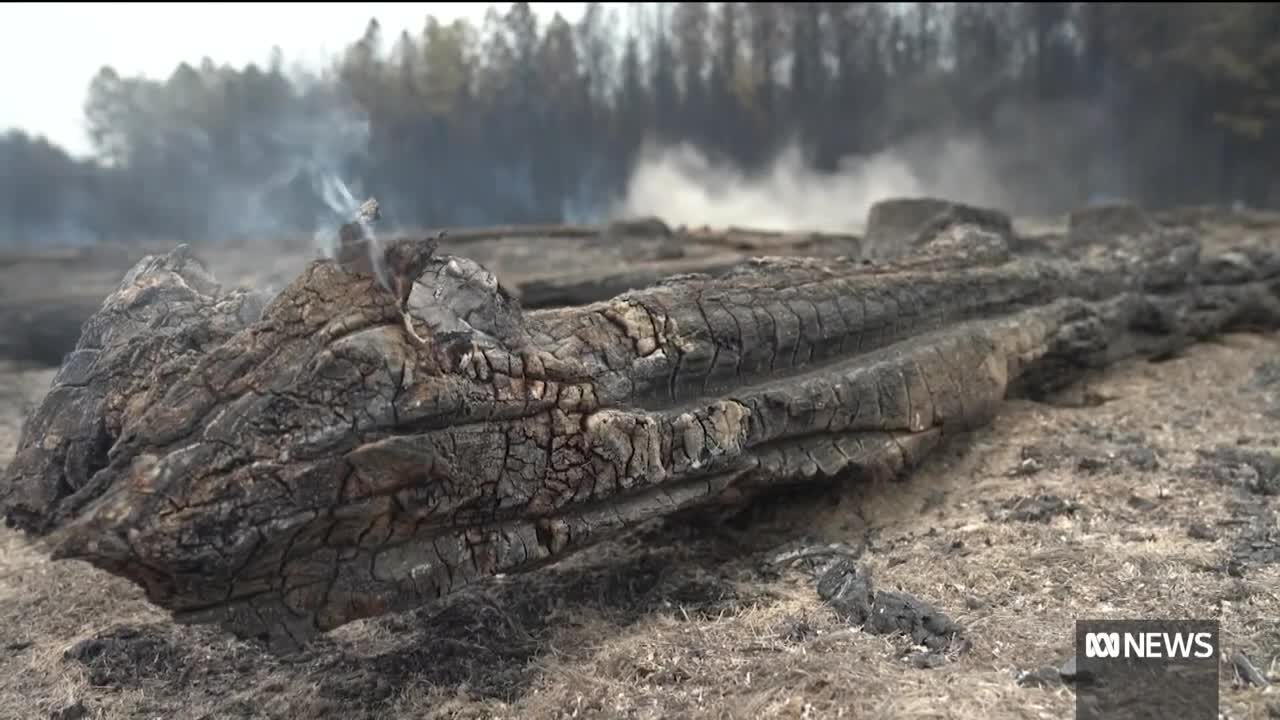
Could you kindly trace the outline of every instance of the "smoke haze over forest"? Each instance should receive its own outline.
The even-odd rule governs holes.
[[[860,225],[871,202],[893,195],[941,195],[1025,213],[1057,213],[1103,197],[1125,197],[1153,206],[1192,203],[1280,204],[1280,6],[1261,3],[684,3],[590,4],[577,22],[539,15],[523,2],[490,12],[480,24],[423,19],[420,31],[385,37],[377,21],[352,29],[352,45],[326,68],[301,76],[282,54],[263,66],[180,65],[164,80],[125,76],[105,66],[87,84],[84,112],[95,157],[82,161],[44,140],[14,130],[0,137],[0,244],[24,245],[148,239],[196,242],[309,236],[369,194],[381,199],[390,225],[403,227],[598,220],[621,215],[656,215],[672,223],[838,230]]]

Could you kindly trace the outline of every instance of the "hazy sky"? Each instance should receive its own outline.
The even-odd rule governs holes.
[[[288,64],[300,61],[312,63],[338,52],[359,37],[370,17],[377,17],[389,42],[405,29],[417,35],[429,14],[445,21],[467,16],[479,24],[490,4],[505,10],[511,3],[261,3],[2,3],[0,11],[0,130],[16,127],[46,137],[78,155],[87,154],[90,148],[83,127],[83,104],[90,80],[100,67],[109,63],[122,75],[140,74],[159,79],[166,78],[182,60],[195,65],[204,57],[239,67],[250,62],[266,63],[272,46],[279,45]],[[585,3],[549,2],[532,4],[543,19],[558,11],[570,21],[578,20]]]

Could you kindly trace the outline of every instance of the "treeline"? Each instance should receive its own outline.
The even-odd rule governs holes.
[[[42,141],[14,132],[0,138],[0,242],[79,242],[107,238],[158,238],[194,241],[310,232],[347,204],[346,196],[377,195],[398,224],[459,225],[594,219],[621,197],[643,147],[683,143],[744,172],[765,172],[781,149],[798,147],[815,171],[836,173],[849,157],[868,156],[925,138],[974,137],[999,160],[997,174],[1016,210],[1053,212],[1100,195],[1123,195],[1153,205],[1205,202],[1280,205],[1280,5],[1272,3],[678,3],[591,4],[577,23],[537,16],[526,2],[490,10],[481,26],[425,18],[422,31],[385,38],[376,19],[332,66],[310,75],[287,70],[279,52],[266,66],[179,65],[165,81],[125,77],[104,66],[89,85],[84,114],[97,157],[85,163]],[[928,172],[928,152],[917,163]]]

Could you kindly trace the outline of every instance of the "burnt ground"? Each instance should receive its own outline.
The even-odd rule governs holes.
[[[433,608],[346,625],[298,656],[279,659],[210,628],[180,627],[144,601],[140,589],[79,562],[50,563],[18,534],[0,529],[0,718],[544,718],[577,717],[674,718],[980,717],[987,718],[1071,718],[1074,696],[1055,671],[1071,655],[1075,619],[1139,617],[1217,618],[1222,624],[1224,657],[1241,650],[1273,684],[1280,674],[1280,336],[1230,335],[1162,362],[1123,363],[1046,402],[1011,401],[991,427],[956,441],[903,481],[806,490],[764,500],[727,523],[687,517],[655,522],[537,573],[496,579]],[[0,367],[0,459],[12,454],[25,403],[38,401],[54,371]],[[1280,692],[1244,686],[1225,659],[1220,674],[1223,714],[1232,718],[1280,717]],[[865,607],[827,604],[819,595],[858,589],[866,571],[873,578],[877,605],[909,616],[905,633],[877,633]],[[776,562],[795,550],[841,543],[838,571],[817,582],[813,565],[831,558]],[[921,602],[941,613],[920,619]]]
[[[296,658],[276,658],[209,628],[178,627],[144,601],[137,588],[78,562],[50,563],[11,530],[0,533],[0,717],[125,718],[714,717],[1070,717],[1074,695],[1051,671],[1070,657],[1075,619],[1149,616],[1215,618],[1222,622],[1224,655],[1241,649],[1260,672],[1280,681],[1280,534],[1276,495],[1280,487],[1280,338],[1233,334],[1161,363],[1129,362],[1082,383],[1049,403],[1011,401],[992,427],[960,440],[904,481],[806,492],[760,502],[744,516],[721,524],[694,517],[657,522],[538,573],[499,579],[435,608],[347,625]],[[807,562],[775,563],[788,550],[841,542],[882,591],[899,591],[935,607],[963,628],[963,640],[931,650],[900,634],[866,633],[822,601]],[[10,368],[0,376],[0,451],[12,452],[23,402],[37,400],[53,372]],[[1280,715],[1280,694],[1241,685],[1226,661],[1221,674],[1223,708],[1230,718]]]

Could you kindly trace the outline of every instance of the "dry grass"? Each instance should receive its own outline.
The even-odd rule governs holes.
[[[1219,618],[1226,650],[1243,649],[1264,673],[1280,674],[1280,570],[1266,550],[1279,532],[1273,500],[1222,480],[1232,475],[1195,451],[1225,445],[1272,449],[1280,442],[1280,384],[1256,383],[1256,369],[1280,357],[1280,338],[1235,335],[1160,364],[1122,364],[1071,393],[1110,401],[1089,407],[1012,401],[992,427],[954,445],[904,482],[763,502],[750,523],[721,527],[685,520],[653,524],[539,573],[497,580],[438,607],[341,628],[298,659],[274,658],[209,628],[175,627],[133,587],[79,563],[49,563],[12,532],[0,533],[0,718],[39,718],[80,701],[92,718],[540,718],[585,717],[660,718],[1070,718],[1074,699],[1069,687],[1020,687],[1017,675],[1070,657],[1075,619],[1138,616]],[[905,590],[940,607],[966,628],[974,646],[935,669],[917,669],[904,660],[905,641],[845,626],[818,600],[811,577],[799,567],[776,573],[764,561],[780,547],[814,541],[865,544],[863,559],[881,588]],[[11,453],[20,395],[33,399],[48,382],[48,371],[0,374],[0,452]],[[1227,664],[1221,672],[1223,712],[1232,718],[1273,718],[1280,708],[1275,690],[1239,689]],[[1010,520],[1001,505],[1010,498],[1055,495],[1078,509],[1039,521]],[[1198,523],[1217,539],[1193,539],[1187,529]]]

